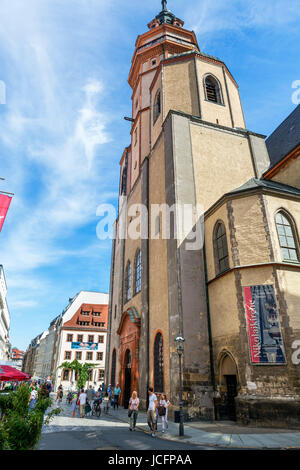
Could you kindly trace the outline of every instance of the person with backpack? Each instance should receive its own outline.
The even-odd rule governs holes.
[[[162,423],[162,433],[164,433],[166,431],[164,430],[168,428],[168,408],[170,405],[170,403],[165,393],[162,393],[160,399],[158,403],[158,415],[161,419]]]

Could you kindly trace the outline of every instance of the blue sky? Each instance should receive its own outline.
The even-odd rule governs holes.
[[[50,321],[63,310],[69,299],[81,290],[109,291],[111,242],[97,240],[96,227],[99,219],[96,215],[97,206],[102,203],[117,203],[119,179],[119,161],[125,146],[129,144],[129,123],[122,118],[131,112],[131,92],[127,80],[136,37],[147,30],[147,24],[160,10],[160,1],[113,0],[2,0],[0,8],[0,79],[6,83],[6,105],[0,105],[0,176],[7,178],[0,185],[1,190],[15,193],[0,239],[0,262],[4,267],[8,288],[7,298],[11,316],[11,345],[26,349],[30,340],[48,327]],[[168,7],[185,22],[185,27],[196,32],[201,50],[224,60],[239,85],[248,129],[268,135],[295,107],[291,100],[293,81],[300,80],[299,40],[300,7],[298,0],[188,0],[168,0]]]

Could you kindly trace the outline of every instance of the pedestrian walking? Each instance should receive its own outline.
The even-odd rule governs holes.
[[[109,395],[109,400],[111,403],[112,405],[112,396],[113,390],[112,392],[111,384],[109,384],[108,388],[107,386],[107,391]]]
[[[75,415],[77,404],[78,397],[77,393],[74,393],[73,396],[71,403],[71,406],[72,418],[76,417],[75,416]]]
[[[107,414],[109,410],[109,406],[110,398],[109,394],[106,390],[105,394],[103,402],[104,402],[104,410],[106,414]]]
[[[168,427],[168,408],[170,405],[170,403],[165,393],[163,393],[158,401],[158,415],[161,419],[162,425],[162,432],[163,434]]]
[[[87,399],[89,404],[92,410],[93,407],[93,403],[95,398],[95,392],[92,386],[93,385],[90,385],[87,391]]]
[[[119,397],[121,393],[121,390],[119,385],[118,383],[114,389],[114,399],[113,404],[114,410],[116,406],[118,410],[119,402]]]
[[[147,414],[147,422],[151,432],[151,436],[155,438],[156,426],[156,415],[157,401],[157,397],[154,393],[152,387],[149,387],[148,391],[149,397],[149,404]]]
[[[34,390],[38,391],[38,389],[37,382],[35,381],[33,381],[30,386],[30,393],[34,388]]]
[[[38,396],[38,391],[33,388],[30,394],[29,403],[29,408],[30,410],[35,408],[37,402]]]
[[[80,406],[80,418],[84,418],[85,412],[85,408],[87,400],[87,395],[82,387],[79,398]]]
[[[50,382],[48,382],[50,381],[46,382],[46,384],[48,391],[48,396],[49,396],[52,390],[52,387]]]
[[[58,388],[55,403],[62,403],[63,395],[63,388],[61,384]]]
[[[158,415],[158,405],[157,403],[156,412],[156,431],[158,431],[159,413]],[[160,393],[156,393],[157,401],[158,404],[161,396],[161,394]]]
[[[140,401],[137,395],[137,391],[133,391],[132,395],[129,402],[128,413],[129,418],[130,416],[130,431],[135,431],[136,427],[137,418],[138,414],[139,405]]]
[[[49,393],[48,388],[46,383],[45,382],[41,388],[41,393],[44,398],[48,398],[49,397]]]

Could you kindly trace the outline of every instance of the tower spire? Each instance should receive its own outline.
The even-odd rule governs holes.
[[[162,0],[161,4],[162,2],[162,11],[167,11],[167,0]]]

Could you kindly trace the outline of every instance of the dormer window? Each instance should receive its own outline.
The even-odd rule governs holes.
[[[218,80],[213,76],[211,75],[207,75],[204,80],[204,88],[206,100],[217,104],[225,104],[223,103],[222,92],[221,87]]]

